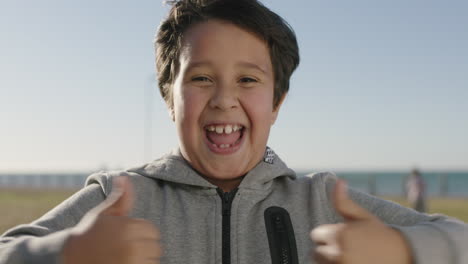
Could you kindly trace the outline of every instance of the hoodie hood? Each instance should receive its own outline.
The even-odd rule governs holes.
[[[193,169],[189,163],[184,159],[178,147],[169,153],[154,161],[145,165],[128,170],[128,172],[136,173],[146,177],[152,178],[164,181],[204,188],[216,188],[218,187],[205,180],[203,176]],[[273,179],[280,177],[285,177],[296,178],[296,174],[292,169],[288,168],[284,162],[267,146],[263,159],[251,170],[246,174],[239,187],[239,188],[258,189],[265,189]]]

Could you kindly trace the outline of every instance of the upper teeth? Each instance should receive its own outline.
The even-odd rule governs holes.
[[[235,132],[242,129],[242,126],[238,125],[211,125],[206,128],[208,131],[215,132],[218,134],[227,133],[225,134],[230,134],[233,132]]]

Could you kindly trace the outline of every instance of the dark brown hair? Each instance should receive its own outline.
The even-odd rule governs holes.
[[[179,57],[182,47],[183,35],[191,25],[213,19],[219,19],[229,22],[255,34],[266,42],[268,46],[273,67],[275,80],[274,93],[274,107],[277,107],[281,99],[289,90],[289,79],[299,63],[299,54],[297,40],[294,32],[287,22],[256,0],[173,0],[168,2],[172,7],[167,18],[163,21],[158,30],[155,41],[156,59],[156,67],[160,93],[172,111],[173,105],[171,87],[176,78],[179,68]]]

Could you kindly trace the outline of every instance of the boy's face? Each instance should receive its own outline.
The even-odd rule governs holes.
[[[180,148],[183,156],[191,165],[209,181],[226,190],[234,188],[245,174],[255,166],[263,157],[270,129],[277,116],[279,108],[273,109],[274,79],[273,70],[267,45],[255,35],[227,22],[216,20],[210,20],[193,26],[185,33],[180,58],[180,69],[173,86],[174,118],[178,132]]]

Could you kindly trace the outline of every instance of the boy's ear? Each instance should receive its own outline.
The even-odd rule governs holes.
[[[168,112],[170,117],[173,122],[175,121],[175,117],[174,108],[169,106],[168,107]]]
[[[284,101],[286,97],[287,93],[283,94],[279,101],[277,106],[275,107],[274,108],[272,113],[272,117],[271,124],[272,126],[274,124],[278,116],[280,108],[281,108],[282,104]]]

